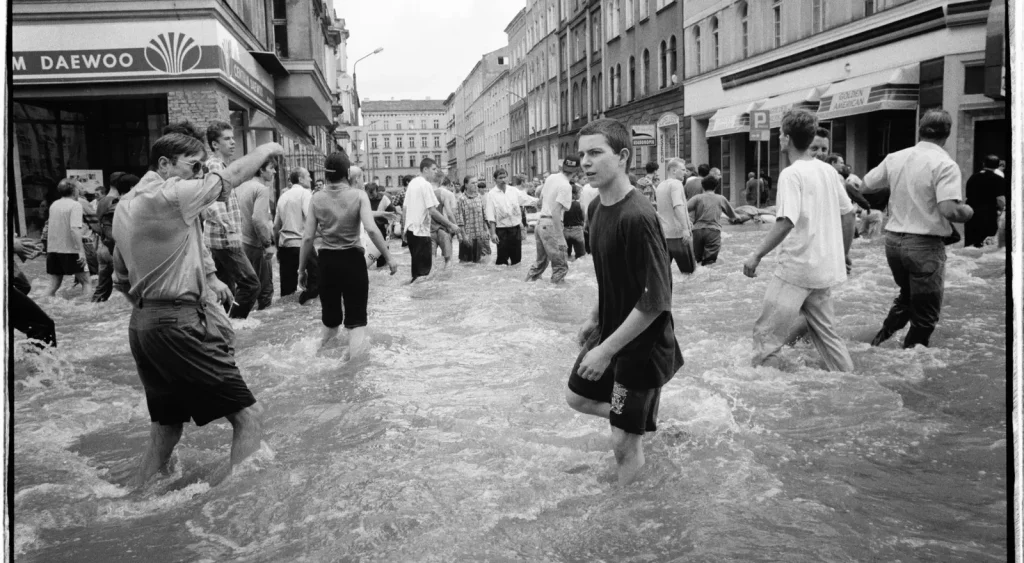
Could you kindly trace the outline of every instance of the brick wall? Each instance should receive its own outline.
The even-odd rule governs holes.
[[[209,123],[215,120],[227,121],[229,117],[228,99],[226,93],[212,88],[205,89],[173,91],[168,92],[168,120],[170,124],[187,119],[200,128],[204,130]]]

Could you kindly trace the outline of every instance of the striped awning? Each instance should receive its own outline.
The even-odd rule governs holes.
[[[706,137],[711,137],[720,136],[738,133],[747,133],[750,129],[750,112],[757,109],[763,104],[765,100],[760,100],[753,102],[748,102],[725,108],[719,109],[710,119],[708,128],[706,132]]]
[[[768,110],[770,114],[770,128],[779,128],[783,117],[787,111],[794,109],[805,109],[813,113],[818,112],[821,96],[831,85],[826,85],[809,89],[805,89],[773,97],[763,103],[759,110]]]
[[[882,110],[916,110],[918,106],[919,92],[919,66],[915,64],[899,68],[882,71],[832,84],[822,96],[817,116],[821,120],[827,120]]]

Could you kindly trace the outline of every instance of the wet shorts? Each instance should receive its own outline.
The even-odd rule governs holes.
[[[590,348],[586,345],[579,355],[572,369],[568,383],[569,389],[575,394],[594,401],[611,404],[610,421],[611,425],[628,433],[642,435],[646,432],[656,432],[657,413],[660,402],[660,388],[646,389],[629,389],[618,381],[632,376],[619,368],[626,363],[613,359],[606,372],[596,381],[586,380],[577,374],[581,361]]]
[[[145,392],[151,421],[164,425],[176,425],[192,420],[199,426],[242,410],[254,404],[256,400],[242,379],[233,356],[228,329],[220,326],[222,316],[209,315],[199,304],[148,304],[144,302],[143,307],[133,309],[129,327],[129,342]]]
[[[46,263],[46,274],[62,276],[79,274],[84,272],[84,268],[79,262],[79,255],[72,253],[59,253],[51,252],[47,254]]]

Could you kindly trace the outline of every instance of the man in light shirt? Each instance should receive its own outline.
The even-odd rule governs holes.
[[[576,157],[568,157],[563,160],[561,172],[549,175],[542,189],[542,205],[536,232],[537,259],[527,274],[525,281],[538,281],[550,262],[552,267],[551,283],[560,283],[568,272],[567,251],[567,243],[564,237],[562,217],[572,204],[572,191],[570,176],[580,170],[580,160]]]
[[[484,206],[484,214],[490,233],[491,242],[497,245],[496,265],[517,265],[521,260],[522,243],[524,231],[522,206],[535,205],[539,199],[528,195],[515,186],[507,185],[507,173],[503,168],[499,168],[493,174],[495,185],[486,195]]]
[[[236,187],[234,191],[238,201],[241,219],[240,227],[244,253],[257,274],[260,285],[257,300],[258,308],[262,310],[270,306],[272,302],[273,284],[272,265],[271,261],[274,251],[272,232],[273,221],[270,214],[271,186],[276,175],[277,169],[275,162],[267,160],[259,170],[254,178]]]
[[[682,274],[693,274],[696,264],[692,244],[692,225],[687,207],[687,199],[683,182],[686,176],[685,160],[678,158],[671,158],[666,165],[667,178],[657,186],[655,191],[657,212],[660,217],[667,243],[670,259],[674,261]]]
[[[157,473],[169,474],[172,450],[182,436],[183,424],[192,419],[199,427],[225,416],[234,428],[230,460],[232,469],[260,448],[261,433],[260,409],[243,379],[235,362],[230,324],[213,302],[231,300],[230,290],[214,274],[214,262],[202,241],[200,213],[216,201],[226,201],[236,183],[253,176],[266,159],[283,154],[283,148],[275,143],[264,144],[222,170],[201,178],[205,149],[201,140],[182,133],[167,133],[153,144],[150,161],[152,168],[128,194],[122,196],[114,215],[114,287],[125,295],[133,307],[129,327],[129,343],[144,388],[151,421],[150,443],[135,477],[135,486],[142,487]]]
[[[927,346],[939,318],[943,297],[946,254],[944,238],[952,234],[952,222],[966,223],[973,215],[973,208],[961,202],[961,174],[958,166],[943,148],[951,129],[952,121],[948,111],[930,110],[921,117],[919,128],[920,141],[915,146],[890,154],[864,177],[865,194],[891,187],[889,203],[890,218],[886,226],[886,257],[894,279],[900,290],[881,329],[872,340],[872,346],[878,346],[910,322],[910,327],[902,347]]]
[[[424,158],[420,164],[420,174],[409,183],[404,200],[405,222],[404,226],[410,251],[411,261],[412,282],[429,275],[431,270],[433,249],[430,233],[431,220],[436,221],[448,230],[449,235],[456,236],[461,232],[457,224],[447,219],[437,208],[439,203],[435,195],[432,183],[438,176],[438,167],[434,159]]]
[[[277,241],[281,283],[281,297],[293,294],[298,286],[299,269],[304,269],[306,273],[306,286],[299,296],[299,304],[318,297],[318,256],[315,250],[310,253],[306,263],[300,268],[299,257],[306,218],[312,194],[310,189],[311,179],[309,172],[304,168],[300,167],[291,171],[289,177],[292,187],[284,192],[278,201],[274,226],[274,237]]]
[[[50,287],[46,295],[54,296],[62,284],[64,275],[74,276],[77,282],[83,286],[83,295],[92,295],[93,290],[91,280],[87,270],[87,256],[83,237],[85,230],[82,204],[77,200],[80,187],[75,179],[66,178],[61,180],[57,187],[58,193],[61,197],[50,206],[50,212],[48,239],[46,269],[50,279]]]

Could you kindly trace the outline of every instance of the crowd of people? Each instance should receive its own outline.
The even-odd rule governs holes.
[[[628,129],[617,120],[599,119],[579,131],[579,155],[563,159],[560,170],[536,185],[498,168],[488,191],[486,178],[468,174],[460,184],[444,178],[432,158],[421,160],[419,176],[403,179],[404,191],[389,195],[338,151],[326,157],[323,178],[314,180],[304,167],[289,171],[289,187],[274,200],[273,187],[283,149],[270,142],[237,159],[232,127],[216,121],[202,131],[187,122],[168,126],[150,151],[151,170],[141,177],[117,174],[86,220],[79,188],[73,180],[62,181],[50,210],[46,254],[51,296],[59,289],[64,275],[74,276],[95,301],[105,301],[115,288],[132,304],[129,339],[151,416],[151,442],[137,473],[138,486],[165,470],[186,421],[201,425],[225,417],[233,426],[232,467],[260,447],[261,410],[236,365],[232,321],[273,305],[272,259],[276,255],[280,274],[280,298],[299,292],[299,304],[320,298],[323,349],[344,328],[351,332],[345,359],[365,353],[370,269],[388,267],[392,276],[399,271],[387,239],[400,237],[410,256],[412,284],[431,276],[438,249],[447,270],[456,256],[463,263],[483,263],[496,247],[495,265],[518,265],[527,231],[526,207],[539,206],[535,257],[525,281],[538,281],[551,265],[551,283],[564,284],[571,259],[591,254],[599,296],[577,336],[582,349],[569,375],[565,400],[577,411],[609,419],[620,484],[632,481],[643,464],[642,435],[655,430],[660,390],[684,364],[672,318],[672,261],[685,276],[718,261],[723,217],[738,223],[751,219],[721,195],[721,171],[673,157],[666,164],[664,181],[653,162],[641,178],[627,173],[632,147]],[[780,141],[790,164],[779,174],[772,226],[757,249],[741,266],[745,276],[757,277],[762,258],[778,248],[778,267],[768,284],[761,313],[753,327],[753,365],[780,365],[781,349],[806,334],[830,370],[849,371],[855,368],[843,338],[836,331],[832,288],[848,279],[856,213],[862,213],[862,234],[869,236],[887,211],[885,251],[899,294],[871,345],[878,345],[910,323],[904,346],[928,345],[941,309],[945,250],[956,223],[967,223],[966,244],[983,244],[995,234],[996,216],[1005,216],[1005,189],[995,156],[967,184],[967,204],[961,201],[960,170],[942,147],[952,126],[949,113],[932,109],[921,117],[918,145],[892,154],[861,179],[851,174],[840,156],[828,153],[828,134],[809,111],[794,110],[782,119]],[[55,325],[28,296],[29,282],[20,272],[11,280],[14,325],[43,346],[56,344]],[[25,261],[45,250],[31,240],[15,239],[14,252]],[[86,241],[95,241],[98,281],[93,293]]]

